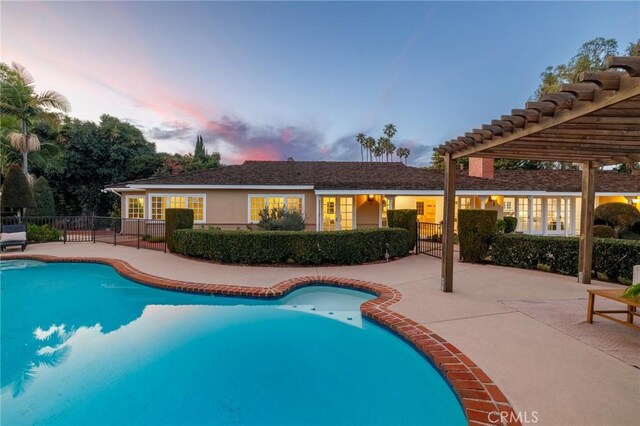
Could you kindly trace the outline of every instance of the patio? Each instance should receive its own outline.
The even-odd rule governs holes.
[[[638,356],[640,345],[640,334],[608,321],[596,319],[593,325],[586,325],[587,287],[575,282],[575,278],[541,272],[454,262],[457,284],[455,293],[440,292],[441,260],[427,256],[411,256],[392,263],[342,267],[249,267],[221,265],[185,259],[174,255],[156,251],[87,243],[62,244],[49,243],[29,246],[25,254],[43,254],[62,257],[106,257],[123,260],[143,272],[172,279],[204,283],[267,286],[295,277],[319,275],[350,278],[376,282],[394,287],[402,293],[403,299],[390,308],[428,327],[458,347],[484,370],[508,397],[517,412],[528,412],[528,419],[535,412],[540,424],[630,424],[637,419],[637,403],[627,396],[640,392],[640,374]],[[617,286],[607,283],[597,282],[587,288],[608,288]],[[559,306],[566,312],[562,318],[551,318]],[[607,336],[609,343],[597,336]]]

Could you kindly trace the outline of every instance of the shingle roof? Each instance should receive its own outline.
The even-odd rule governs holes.
[[[326,189],[427,190],[443,190],[444,178],[442,171],[410,167],[400,163],[300,161],[247,161],[241,165],[235,165],[166,177],[151,178],[110,185],[109,188],[121,188],[130,185],[198,185],[259,186],[263,185],[294,186],[312,186],[318,190]],[[551,170],[515,170],[511,171],[496,171],[494,180],[469,177],[466,171],[459,171],[456,188],[460,190],[578,192],[581,188],[581,173],[577,171]],[[596,192],[640,192],[640,176],[625,175],[613,172],[599,172],[596,181]]]

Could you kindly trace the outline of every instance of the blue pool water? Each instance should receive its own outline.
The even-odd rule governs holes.
[[[197,295],[165,291],[139,285],[118,275],[111,267],[93,264],[43,263],[28,261],[7,261],[0,263],[1,315],[1,425],[41,424],[64,425],[208,424],[221,425],[453,425],[466,423],[463,412],[450,387],[421,355],[393,334],[361,317],[358,305],[374,297],[357,291],[318,286],[301,289],[280,300],[261,300]]]

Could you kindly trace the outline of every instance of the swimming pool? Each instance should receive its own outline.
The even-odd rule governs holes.
[[[467,424],[463,411],[452,390],[430,363],[404,341],[360,316],[359,305],[375,296],[351,290],[319,286],[303,288],[275,301],[189,294],[166,291],[139,285],[117,274],[111,267],[97,264],[45,263],[30,261],[8,261],[1,264],[1,340],[1,424],[213,424],[290,425],[339,424],[352,425]]]

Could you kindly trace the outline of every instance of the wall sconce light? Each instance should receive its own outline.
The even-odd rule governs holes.
[[[367,201],[372,204],[374,200],[375,196],[371,194],[367,196]]]

